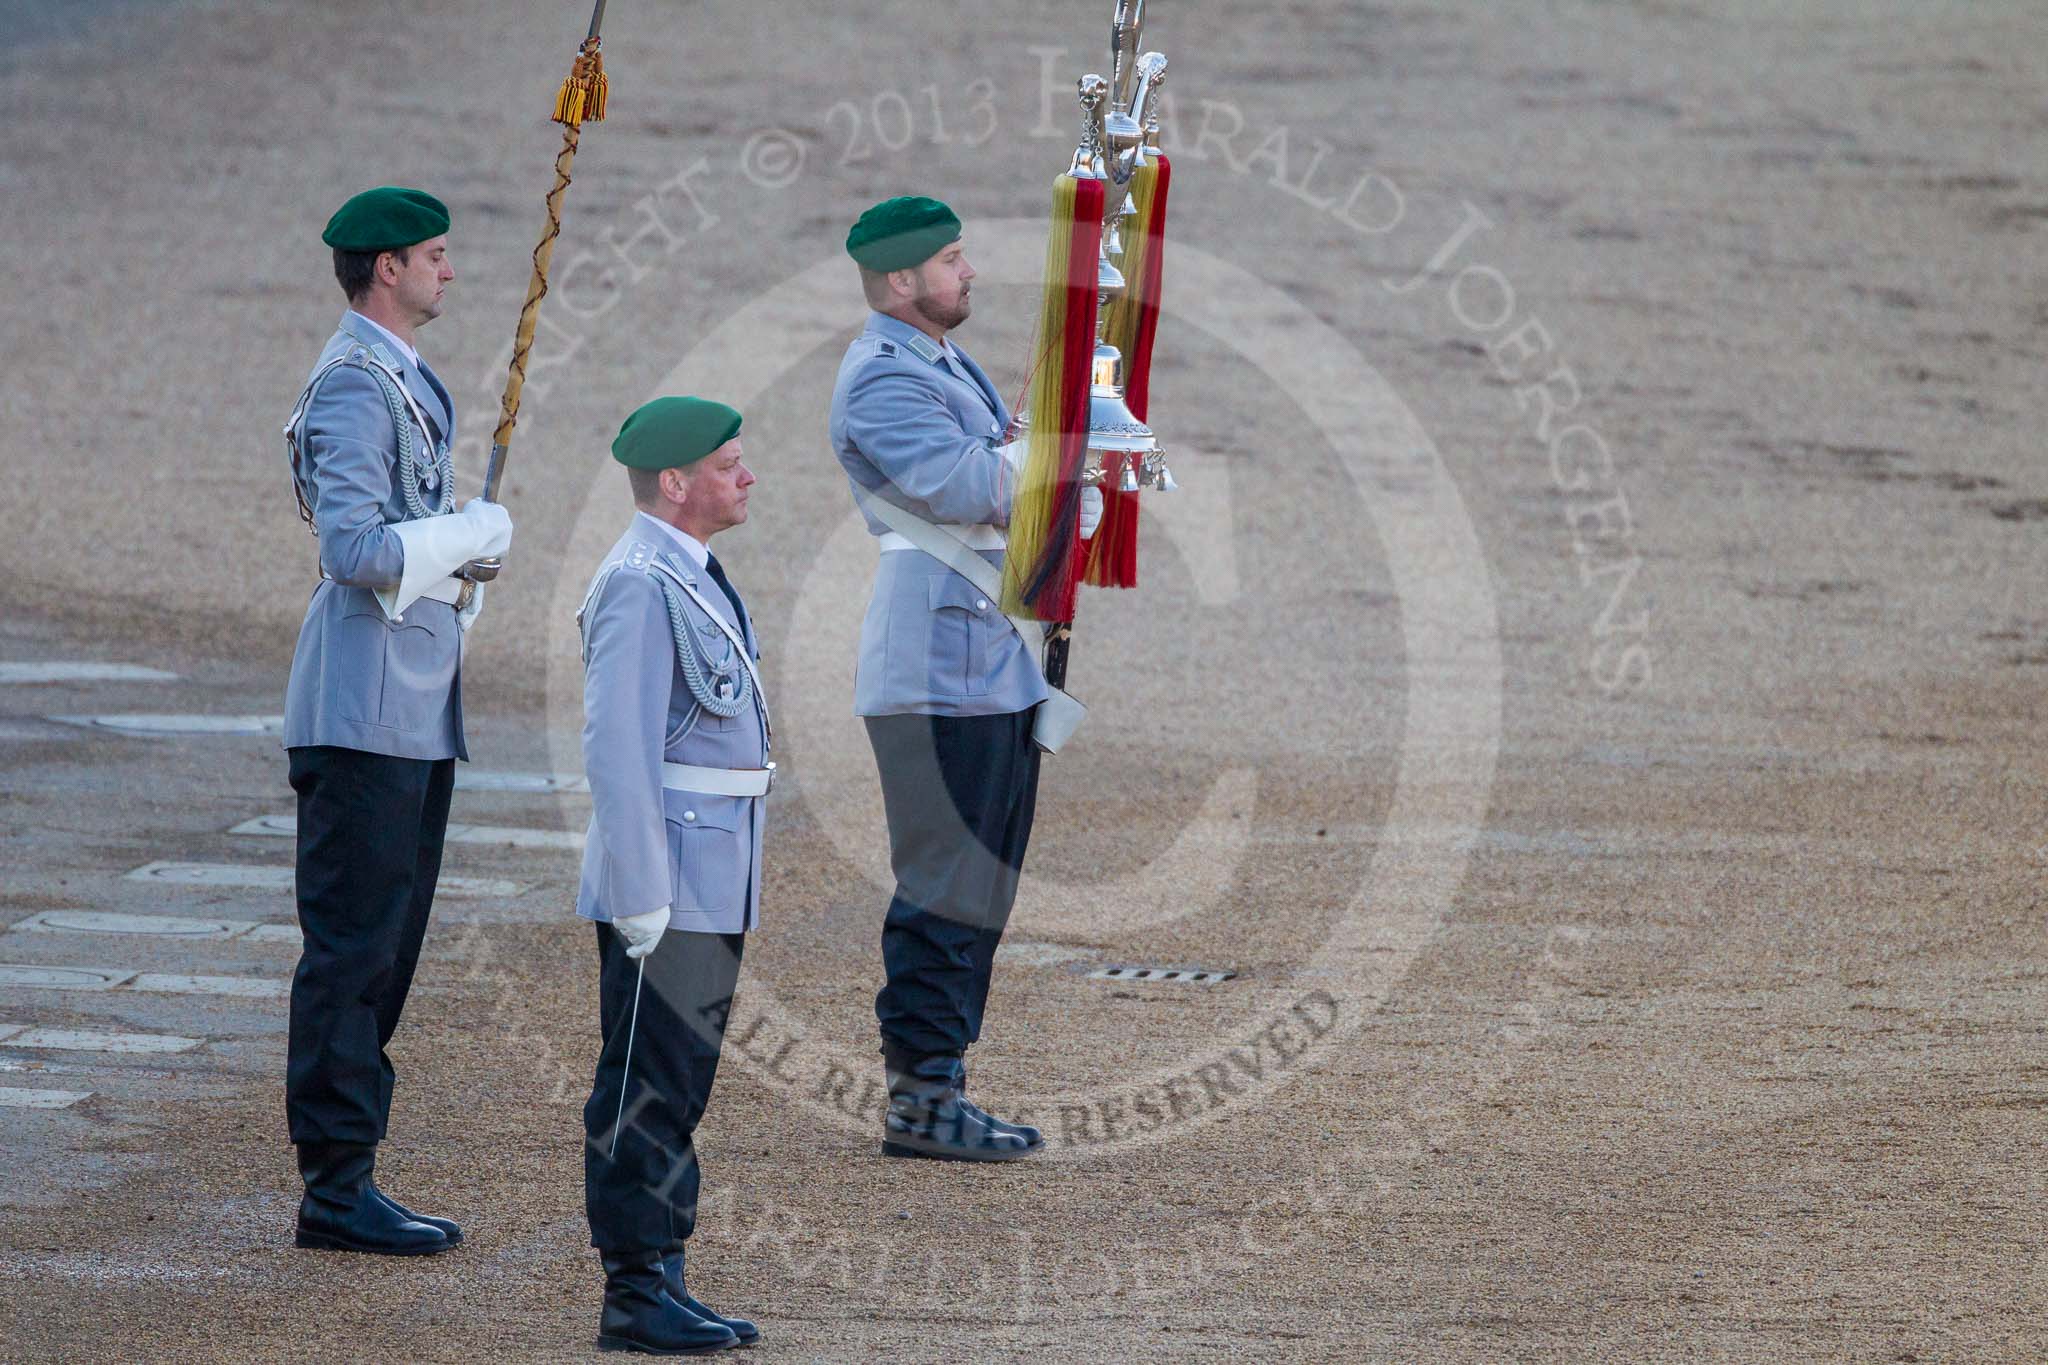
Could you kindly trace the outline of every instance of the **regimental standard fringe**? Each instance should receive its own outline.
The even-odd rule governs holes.
[[[1163,245],[1170,166],[1163,154],[1156,154],[1134,173],[1128,189],[1135,210],[1121,267],[1126,278],[1126,290],[1105,309],[1104,339],[1125,357],[1125,403],[1142,422],[1146,416],[1149,372],[1161,296]],[[1134,588],[1138,580],[1139,493],[1118,491],[1121,460],[1106,464],[1104,518],[1090,543],[1084,579],[1090,586]]]
[[[1087,456],[1090,364],[1095,340],[1097,273],[1104,198],[1103,182],[1062,176],[1056,180],[1037,337],[1039,350],[1025,399],[1029,418],[1026,459],[1008,530],[1002,605],[1011,614],[1046,621],[1071,620],[1085,558],[1085,543],[1078,538],[1080,475]]]

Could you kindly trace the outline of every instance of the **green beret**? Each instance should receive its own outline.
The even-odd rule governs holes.
[[[845,245],[849,255],[864,268],[880,272],[916,267],[961,236],[961,219],[944,203],[927,197],[901,196],[880,202],[864,212],[847,234]]]
[[[726,404],[695,397],[670,396],[654,399],[634,411],[625,421],[611,447],[614,460],[628,467],[655,471],[689,465],[713,453],[741,431],[741,413]]]
[[[329,220],[321,240],[331,248],[354,252],[377,252],[402,249],[447,233],[451,221],[448,211],[440,200],[419,190],[388,186],[364,191],[349,199]]]

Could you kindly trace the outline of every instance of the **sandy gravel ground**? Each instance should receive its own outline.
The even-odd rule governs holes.
[[[2044,765],[2034,736],[2048,649],[2041,373],[2048,204],[2048,21],[2035,3],[1155,4],[1148,42],[1171,55],[1174,245],[1152,412],[1187,491],[1150,523],[1141,591],[1086,600],[1074,679],[1094,710],[1082,742],[1052,765],[974,1088],[1049,1125],[1047,1159],[995,1172],[880,1161],[863,1104],[882,891],[873,777],[849,707],[852,639],[870,565],[822,434],[835,359],[862,314],[837,242],[866,202],[910,189],[948,197],[988,264],[963,341],[1014,389],[1028,344],[1030,236],[1074,136],[1068,82],[1101,66],[1107,4],[621,4],[607,22],[614,116],[587,131],[508,495],[520,532],[467,666],[478,769],[575,771],[574,598],[626,505],[604,447],[635,403],[678,386],[745,396],[755,516],[718,546],[764,629],[789,768],[739,1020],[705,1133],[707,1197],[692,1286],[765,1324],[764,1353],[795,1359],[2039,1359],[2045,1352]],[[179,672],[183,682],[0,686],[0,909],[290,920],[281,891],[156,892],[125,874],[155,859],[282,865],[290,845],[225,831],[290,807],[275,739],[98,736],[44,717],[89,712],[274,713],[315,557],[294,517],[276,430],[341,305],[316,236],[338,200],[368,183],[420,183],[451,203],[458,282],[422,347],[457,395],[470,480],[480,466],[556,135],[542,115],[582,25],[573,4],[0,5],[8,305],[0,311],[0,659],[119,659]],[[444,901],[404,1032],[388,1185],[470,1227],[469,1246],[423,1265],[292,1252],[280,1002],[0,987],[0,1083],[93,1090],[65,1111],[0,1110],[0,1357],[43,1360],[581,1359],[598,1287],[582,1219],[577,1115],[596,1041],[590,944],[570,916],[572,850],[454,845],[448,871],[517,889]],[[0,961],[283,977],[290,951],[240,939],[149,946],[12,929]],[[202,1040],[170,1059],[10,1047],[6,1027],[123,1028]],[[579,830],[583,798],[467,791],[458,821]],[[1091,979],[1123,963],[1235,971],[1221,986]]]

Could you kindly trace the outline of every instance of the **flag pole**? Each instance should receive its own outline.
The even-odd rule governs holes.
[[[558,91],[551,120],[563,126],[563,142],[554,163],[555,180],[546,198],[547,223],[532,256],[533,268],[516,332],[508,375],[481,496],[497,502],[508,461],[541,302],[548,292],[548,274],[554,248],[561,231],[563,202],[571,181],[571,170],[580,139],[581,124],[605,119],[609,84],[602,65],[600,31],[607,0],[597,0],[588,33],[568,74]],[[503,567],[496,557],[471,562],[465,569],[464,576],[483,583],[494,579]]]

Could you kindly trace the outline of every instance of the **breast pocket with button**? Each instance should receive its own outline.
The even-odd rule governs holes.
[[[338,713],[346,720],[408,733],[428,727],[443,713],[453,681],[457,656],[441,640],[441,631],[454,629],[452,614],[443,607],[438,611],[449,619],[437,625],[437,604],[422,602],[405,612],[398,621],[388,621],[380,608],[372,606],[348,612],[342,619],[338,653],[348,661],[349,677],[337,696]]]
[[[988,662],[995,623],[999,616],[994,603],[958,574],[948,574],[928,579],[927,595],[930,633],[929,674],[934,691],[964,696],[983,695],[990,690]]]
[[[745,799],[665,789],[662,796],[672,867],[672,906],[676,911],[727,912],[744,908],[740,903],[751,868],[751,835],[746,825],[748,803]]]

